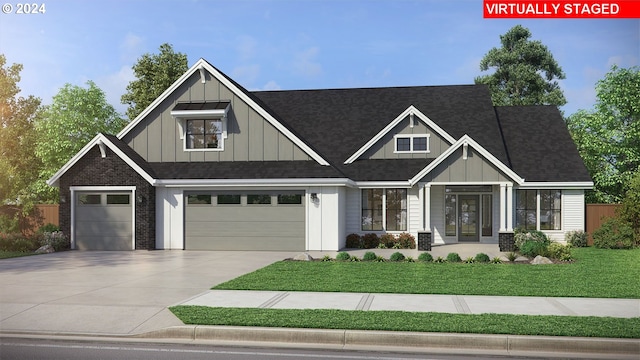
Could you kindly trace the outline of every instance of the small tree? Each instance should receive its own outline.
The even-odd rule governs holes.
[[[640,169],[638,169],[628,185],[625,198],[623,199],[619,214],[622,219],[629,223],[634,233],[635,244],[640,246]]]

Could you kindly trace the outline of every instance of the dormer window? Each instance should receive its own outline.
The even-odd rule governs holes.
[[[394,136],[394,142],[395,146],[394,153],[430,153],[429,144],[429,134],[400,134]]]
[[[184,142],[184,149],[187,151],[220,151],[224,150],[224,140],[227,136],[226,125],[227,119],[227,115],[230,105],[230,101],[221,101],[217,102],[199,102],[179,103],[172,109],[171,114],[177,121],[180,133],[180,137]]]

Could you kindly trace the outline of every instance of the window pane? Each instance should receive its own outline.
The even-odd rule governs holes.
[[[241,196],[239,195],[217,195],[217,204],[221,205],[232,204],[241,204]]]
[[[561,190],[540,190],[540,230],[561,230]]]
[[[191,149],[204,148],[204,135],[188,135],[187,140],[187,148]]]
[[[445,195],[445,236],[455,236],[456,234],[457,221],[456,212],[456,195]]]
[[[219,144],[217,135],[205,135],[204,137],[206,146],[203,146],[207,148],[212,148],[214,149],[219,148]]]
[[[206,204],[211,204],[211,195],[209,194],[199,194],[197,195],[188,195],[187,198],[187,202],[189,205]]]
[[[219,120],[206,120],[205,123],[205,133],[208,134],[216,134],[220,132],[221,126],[221,121]]]
[[[382,189],[362,189],[362,217],[361,222],[362,230],[383,230],[382,211],[382,196],[383,194]]]
[[[397,142],[396,147],[397,145],[396,150],[399,151],[410,151],[410,138],[397,138],[396,141]]]
[[[537,209],[536,198],[537,190],[516,190],[516,226],[528,230],[537,230]]]
[[[492,205],[492,195],[482,195],[482,236],[493,236],[492,229],[492,214],[493,210]]]
[[[264,195],[260,194],[262,195],[247,195],[247,204],[271,204],[271,195]]]
[[[78,203],[84,205],[90,205],[101,204],[101,195],[97,194],[82,194],[78,196]]]
[[[107,197],[107,204],[130,204],[130,195],[126,194],[108,194]]]
[[[391,231],[405,231],[407,227],[407,217],[406,219],[407,211],[407,189],[386,189],[386,230]]]
[[[302,195],[298,194],[295,194],[291,195],[278,195],[278,204],[302,204]]]
[[[413,151],[426,151],[428,150],[427,143],[427,137],[414,137],[413,140]]]

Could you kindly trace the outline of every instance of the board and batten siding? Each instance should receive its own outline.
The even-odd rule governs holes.
[[[416,117],[414,118],[415,124],[411,128],[409,117],[406,117],[361,156],[360,159],[386,159],[409,158],[435,158],[442,154],[450,145],[447,141]],[[429,134],[429,153],[394,153],[395,149],[394,136],[398,134],[409,135],[420,135]]]
[[[346,188],[346,234],[358,233],[356,234],[362,233],[361,226],[361,190],[356,188]]]
[[[408,221],[407,228],[407,232],[411,233],[415,237],[417,242],[417,237],[418,231],[423,230],[423,223],[422,219],[423,213],[421,209],[423,203],[420,198],[419,193],[419,186],[415,186],[407,190],[408,197],[407,216]]]
[[[182,162],[227,161],[268,161],[311,160],[308,155],[224,85],[208,74],[206,82],[202,85],[199,73],[195,73],[152,111],[134,128],[125,135],[123,140],[148,162]],[[203,101],[231,101],[231,106],[227,116],[227,137],[224,141],[224,150],[220,151],[203,150],[199,151],[184,151],[184,140],[180,138],[180,129],[177,120],[170,114],[177,102],[201,102]]]
[[[502,182],[512,181],[480,154],[469,147],[467,159],[463,159],[463,149],[458,149],[441,163],[421,180],[423,182]]]

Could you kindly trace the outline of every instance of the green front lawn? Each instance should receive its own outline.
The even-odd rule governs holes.
[[[305,262],[281,261],[214,287],[216,289],[297,291],[436,294],[527,296],[572,297],[628,298],[640,298],[640,287],[637,282],[640,277],[640,249],[628,250],[608,250],[592,248],[578,248],[572,250],[576,261],[572,263],[548,265],[502,264],[427,263],[363,262]]]
[[[27,252],[7,251],[0,251],[0,259],[12,258],[19,257],[35,255],[37,255],[36,253],[32,252]]]
[[[493,314],[472,315],[468,314],[416,313],[396,311],[362,311],[236,308],[218,308],[198,306],[176,306],[169,309],[186,324],[199,325],[249,326],[359,330],[374,330],[397,331],[471,333],[587,337],[626,338],[640,338],[640,318],[625,319],[616,318],[558,316],[536,316]]]

